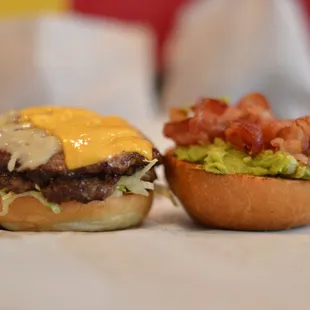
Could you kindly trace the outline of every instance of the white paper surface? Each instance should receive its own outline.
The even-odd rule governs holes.
[[[33,19],[17,20],[5,20],[0,22],[0,114],[9,109],[18,109],[34,105],[61,105],[87,107],[103,114],[116,114],[126,118],[134,124],[139,123],[141,119],[148,119],[152,117],[155,105],[154,81],[153,37],[147,29],[140,26],[122,24],[115,21],[98,20],[74,15],[52,15]]]

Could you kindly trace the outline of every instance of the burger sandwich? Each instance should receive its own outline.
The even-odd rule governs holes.
[[[206,98],[200,99],[188,109],[171,109],[170,120],[164,127],[164,135],[174,141],[175,146],[166,153],[164,159],[165,175],[171,189],[194,220],[208,227],[237,230],[251,230],[256,231],[281,230],[310,224],[310,216],[310,117],[303,117],[296,119],[276,119],[265,97],[260,94],[252,93],[243,97],[233,107],[224,100]]]
[[[141,224],[151,207],[156,176],[154,168],[161,163],[161,156],[149,140],[122,118],[112,116],[104,117],[86,109],[52,106],[41,107],[32,107],[18,111],[12,111],[0,116],[0,193],[1,197],[0,214],[0,225],[5,229],[17,231],[23,230],[36,231],[101,231],[123,229]]]

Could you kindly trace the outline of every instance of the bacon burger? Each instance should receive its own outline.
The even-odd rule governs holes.
[[[77,108],[43,106],[29,108],[19,111],[12,111],[0,117],[0,189],[1,198],[0,225],[9,230],[60,231],[100,231],[122,229],[140,224],[150,209],[153,195],[155,175],[154,167],[161,163],[161,155],[141,133],[121,118],[112,116],[103,117],[91,111]]]
[[[165,174],[171,189],[180,200],[188,213],[194,220],[209,227],[237,230],[280,230],[310,224],[310,205],[308,192],[310,188],[310,160],[310,117],[304,117],[296,119],[280,120],[274,116],[265,97],[260,94],[247,94],[234,106],[229,106],[224,100],[210,99],[202,99],[189,109],[172,109],[169,122],[164,125],[164,135],[175,142],[175,147],[167,152],[164,158]]]

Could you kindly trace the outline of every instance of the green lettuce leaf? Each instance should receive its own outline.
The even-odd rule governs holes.
[[[0,194],[2,202],[2,209],[0,212],[0,216],[3,216],[7,214],[9,210],[9,206],[13,203],[14,200],[21,197],[25,197],[29,196],[33,197],[39,201],[45,206],[51,210],[52,212],[57,213],[61,212],[61,208],[59,204],[49,202],[43,197],[42,193],[35,191],[29,191],[24,193],[18,194],[9,191],[5,189],[1,190],[0,189]]]
[[[142,195],[147,196],[149,195],[148,190],[154,190],[154,183],[150,182],[143,181],[141,180],[144,175],[156,164],[158,160],[154,159],[155,160],[150,161],[143,169],[130,176],[122,176],[119,180],[117,184],[116,189],[112,195],[110,196],[113,197],[119,197],[126,193],[130,193]]]
[[[162,196],[170,200],[171,202],[174,206],[178,206],[178,204],[176,199],[172,193],[168,186],[163,185],[159,184],[155,184],[155,188],[154,191],[156,195]]]

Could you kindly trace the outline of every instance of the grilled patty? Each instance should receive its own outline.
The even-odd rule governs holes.
[[[66,166],[63,153],[56,154],[45,164],[33,170],[9,173],[7,167],[10,158],[10,154],[0,150],[0,188],[6,188],[15,193],[21,193],[35,189],[35,185],[39,185],[43,195],[48,201],[58,203],[74,200],[85,203],[95,200],[103,200],[112,194],[115,190],[116,184],[122,175],[131,175],[140,170],[146,165],[144,157],[137,153],[123,153],[113,157],[107,161],[105,161],[89,166],[70,171]],[[151,169],[143,178],[143,180],[153,182],[156,178],[155,170]],[[158,159],[158,163],[161,163],[161,156],[157,149],[153,149],[153,158]]]
[[[104,161],[91,165],[73,170],[70,170],[66,167],[64,155],[63,153],[58,153],[51,157],[47,163],[33,170],[27,170],[22,172],[30,177],[29,178],[37,182],[42,182],[46,179],[62,176],[63,177],[79,177],[82,175],[114,174],[123,175],[129,175],[133,174],[136,168],[141,169],[141,167],[145,166],[145,158],[137,153],[122,153],[114,156],[107,161]],[[8,172],[7,167],[11,155],[4,151],[0,150],[0,173]],[[160,153],[157,149],[153,149],[153,158],[158,160],[158,164],[161,164],[162,160]],[[16,167],[18,170],[18,162]]]

